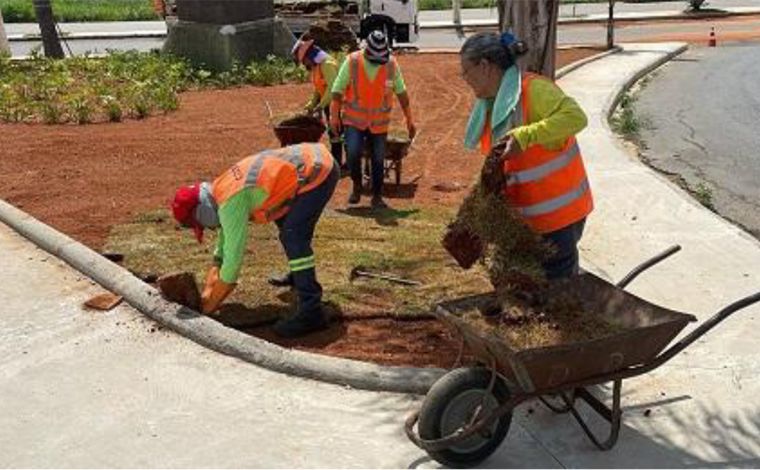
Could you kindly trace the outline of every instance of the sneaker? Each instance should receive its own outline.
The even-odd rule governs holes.
[[[328,326],[328,321],[323,311],[320,309],[315,311],[307,313],[303,312],[299,312],[288,318],[280,320],[275,324],[273,328],[276,334],[285,338],[293,338],[302,336],[312,332],[324,329]]]
[[[267,279],[267,283],[275,287],[293,287],[293,278],[291,273],[290,273],[270,277]]]
[[[371,203],[373,209],[383,209],[388,208],[388,206],[382,198],[381,196],[377,195],[373,196]]]

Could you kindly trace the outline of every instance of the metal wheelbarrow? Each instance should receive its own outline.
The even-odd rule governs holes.
[[[760,301],[760,292],[743,298],[725,307],[666,350],[666,346],[691,322],[696,321],[695,316],[659,307],[624,291],[624,287],[645,270],[680,250],[677,245],[638,266],[615,285],[587,272],[556,285],[557,289],[577,289],[585,311],[625,327],[618,333],[584,342],[521,350],[515,350],[501,337],[481,331],[462,319],[458,314],[489,302],[491,295],[481,295],[442,304],[437,309],[436,316],[459,334],[478,362],[479,366],[454,369],[438,380],[428,392],[420,409],[409,416],[405,423],[405,431],[410,440],[440,463],[454,467],[472,467],[490,456],[507,436],[514,407],[536,397],[555,413],[571,413],[593,444],[601,450],[610,450],[617,441],[621,424],[621,392],[623,380],[647,373],[667,362],[733,313]],[[594,433],[575,407],[578,398],[586,403],[609,424],[609,433],[603,438]],[[612,403],[610,407],[592,394],[588,387],[612,382]]]

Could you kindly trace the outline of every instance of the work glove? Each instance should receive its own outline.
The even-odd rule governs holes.
[[[216,311],[237,285],[223,282],[219,277],[219,266],[213,266],[207,273],[205,281],[204,289],[201,296],[201,311],[205,314],[210,314]]]

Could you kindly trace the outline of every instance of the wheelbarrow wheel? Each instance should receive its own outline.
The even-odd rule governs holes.
[[[418,427],[419,436],[426,440],[434,440],[450,435],[470,422],[477,408],[482,402],[484,408],[480,416],[486,416],[509,398],[510,394],[504,382],[497,378],[492,392],[488,394],[488,388],[491,378],[491,371],[481,367],[476,368],[461,368],[453,370],[442,377],[432,386],[425,398],[420,411]],[[511,423],[512,412],[502,416],[487,428],[446,449],[437,451],[428,451],[429,455],[442,464],[452,467],[471,467],[484,460],[494,452],[506,437]]]

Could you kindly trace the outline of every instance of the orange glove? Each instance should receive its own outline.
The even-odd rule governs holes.
[[[223,302],[235,288],[236,284],[229,284],[222,281],[219,277],[219,267],[215,266],[209,269],[206,277],[204,289],[201,298],[201,313],[208,314],[215,312]]]

